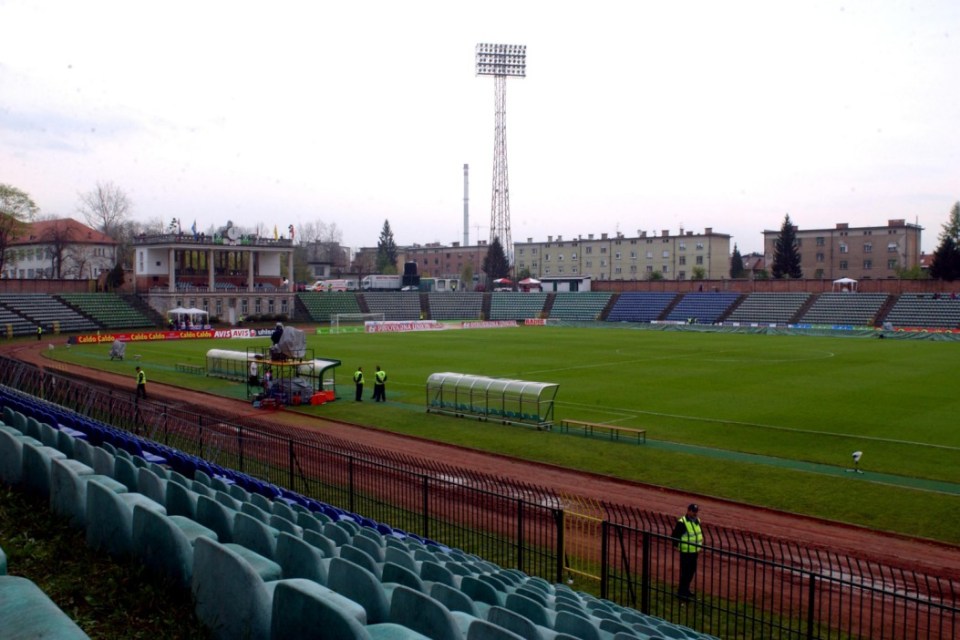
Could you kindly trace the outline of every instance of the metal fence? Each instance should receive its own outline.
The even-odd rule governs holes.
[[[951,638],[960,636],[958,597],[960,586],[956,581],[738,530],[710,527],[699,562],[697,603],[684,605],[674,595],[679,560],[669,535],[675,520],[665,515],[604,502],[589,503],[528,483],[406,456],[246,416],[217,416],[156,402],[135,402],[130,393],[107,390],[75,380],[55,365],[44,371],[25,363],[0,357],[0,383],[182,451],[387,524],[478,555],[493,562],[557,582],[564,581],[624,605],[725,638]]]

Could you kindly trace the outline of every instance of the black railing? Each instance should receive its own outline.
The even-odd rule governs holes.
[[[155,402],[135,402],[131,393],[107,390],[72,379],[66,371],[41,370],[25,363],[0,357],[0,383],[157,442],[406,531],[462,549],[496,563],[560,583],[568,574],[568,548],[584,549],[583,539],[571,546],[565,544],[565,519],[578,517],[564,510],[560,498],[550,490],[510,479],[415,458],[245,416],[217,416]],[[810,638],[950,638],[960,636],[959,582],[858,557],[805,547],[793,541],[771,538],[735,529],[711,527],[698,565],[696,603],[687,605],[674,596],[679,561],[669,534],[674,520],[666,515],[604,502],[604,518],[594,534],[572,529],[595,547],[597,590],[602,597],[721,637]]]

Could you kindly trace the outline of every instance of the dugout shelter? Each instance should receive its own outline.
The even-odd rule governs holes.
[[[449,372],[430,374],[426,384],[426,411],[462,417],[471,416],[484,420],[498,420],[505,424],[524,424],[544,428],[552,428],[554,412],[554,401],[560,385],[552,383],[496,378]]]

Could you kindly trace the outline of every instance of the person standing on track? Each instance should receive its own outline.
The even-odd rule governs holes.
[[[355,401],[359,402],[362,401],[362,396],[364,384],[364,379],[362,369],[359,365],[353,376],[354,381],[356,390],[355,393]]]
[[[387,379],[387,375],[385,371],[384,372],[378,364],[376,367],[374,386],[373,400],[377,402],[385,402],[385,383]]]
[[[145,373],[140,366],[136,366],[136,399],[142,398],[147,399],[146,390],[146,378]]]
[[[685,515],[679,518],[672,533],[673,543],[680,553],[680,574],[677,595],[683,603],[695,598],[696,594],[690,590],[690,586],[696,574],[699,555],[703,548],[703,537],[700,520],[698,515],[699,509],[698,504],[690,504]]]

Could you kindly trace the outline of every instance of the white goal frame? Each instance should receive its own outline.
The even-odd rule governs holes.
[[[369,321],[376,321],[383,322],[386,314],[382,313],[335,313],[330,315],[330,334],[363,331],[365,327],[365,323]]]

